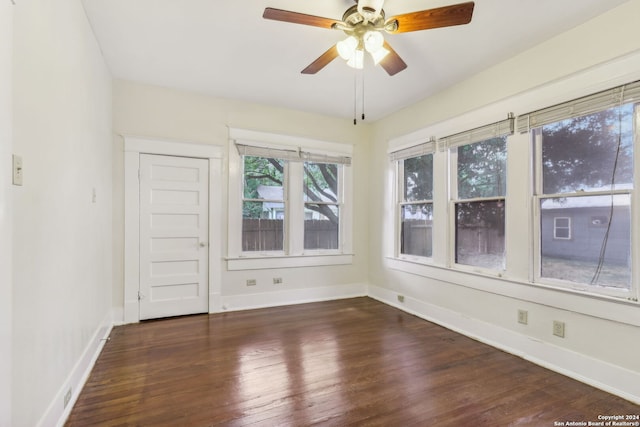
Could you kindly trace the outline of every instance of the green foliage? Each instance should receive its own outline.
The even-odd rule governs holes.
[[[458,172],[458,198],[465,199],[487,197],[497,197],[506,195],[506,137],[501,137],[462,146],[458,148],[457,168]]]
[[[318,212],[333,223],[338,224],[339,220],[337,206],[338,200],[338,165],[332,164],[304,162],[304,184],[303,189],[306,202],[321,202],[316,204],[312,203],[306,204],[306,208]],[[263,203],[255,200],[261,198],[257,191],[260,185],[283,187],[284,183],[284,160],[271,158],[244,156],[244,185],[243,189],[244,199],[255,199],[243,204],[243,218],[260,218],[264,217]]]
[[[304,162],[304,192],[307,202],[313,202],[338,203],[338,166],[334,164]],[[306,208],[317,212],[336,225],[339,223],[339,217],[335,204],[319,204],[305,204]]]
[[[260,185],[279,186],[283,185],[284,160],[250,156],[244,156],[244,179],[243,186],[244,198],[249,199],[260,199],[257,189]],[[262,202],[245,202],[243,205],[243,218],[263,218],[263,209]]]
[[[410,158],[404,160],[404,201],[410,201],[429,200],[433,198],[433,154],[426,155]]]
[[[562,121],[542,127],[542,136],[543,192],[549,194],[586,190],[595,188],[604,189],[613,183],[620,184],[633,183],[633,103],[596,113]]]

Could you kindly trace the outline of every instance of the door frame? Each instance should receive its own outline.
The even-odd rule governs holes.
[[[139,202],[139,167],[141,154],[153,154],[207,159],[209,163],[209,246],[208,309],[210,313],[221,311],[221,243],[221,219],[223,199],[222,174],[223,146],[209,145],[131,136],[124,136],[124,314],[124,323],[135,323],[140,322],[138,294],[140,283],[140,249]]]

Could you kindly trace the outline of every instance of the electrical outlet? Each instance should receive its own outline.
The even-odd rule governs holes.
[[[404,295],[397,295],[397,300],[402,303],[403,303],[405,299]]]
[[[247,279],[246,281],[246,285],[249,286],[255,286],[257,284],[256,279]]]
[[[554,320],[553,323],[553,335],[563,338],[565,337],[565,323],[563,322]]]
[[[281,284],[283,283],[283,279],[280,277],[274,277],[273,280],[273,284]]]
[[[525,325],[528,324],[528,312],[525,310],[518,309],[518,323],[525,324]]]
[[[70,401],[72,396],[72,388],[69,388],[69,389],[66,393],[64,397],[64,408],[66,408]]]
[[[12,181],[13,185],[19,186],[23,186],[23,171],[22,158],[17,155],[12,155],[13,169],[13,177]]]

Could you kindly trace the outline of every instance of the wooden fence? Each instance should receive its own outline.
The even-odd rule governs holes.
[[[411,255],[428,257],[432,256],[432,221],[429,220],[419,219],[414,220],[410,219],[402,221],[401,240],[401,253],[407,255]]]
[[[243,219],[242,240],[242,251],[276,251],[283,250],[283,241],[284,235],[283,220],[265,219]],[[338,249],[338,225],[326,220],[305,220],[304,227],[304,249]]]
[[[464,228],[462,227],[457,230],[456,241],[457,247],[465,253],[484,254],[500,254],[504,252],[504,239],[499,230],[482,228]],[[431,220],[418,219],[414,220],[403,220],[402,227],[401,253],[408,255],[424,256],[428,257],[432,255],[432,224]]]

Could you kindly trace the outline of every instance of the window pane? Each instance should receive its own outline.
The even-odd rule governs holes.
[[[433,205],[430,203],[426,204],[411,204],[401,206],[401,231],[400,254],[428,257],[432,257],[432,229]]]
[[[284,234],[283,230],[284,222],[284,203],[258,202],[243,202],[242,243],[242,251],[279,251],[283,250]]]
[[[583,196],[542,199],[541,204],[541,276],[597,286],[603,286],[630,289],[631,283],[631,250],[630,195],[623,194],[604,196]],[[566,224],[565,232],[568,238],[558,238],[560,231],[559,224]],[[559,217],[567,218],[566,222],[558,221]]]
[[[633,183],[633,104],[609,109],[593,114],[565,120],[542,127],[542,147],[543,189],[544,194],[554,194],[567,192],[609,190],[614,177],[618,190],[622,184],[629,186]]]
[[[500,270],[504,270],[505,266],[504,242],[505,218],[505,212],[504,201],[500,200],[456,204],[456,263]]]
[[[433,155],[430,154],[403,160],[404,172],[404,201],[410,201],[429,200],[433,198]]]
[[[305,210],[304,233],[304,249],[338,249],[339,245],[339,209],[337,205],[315,204],[305,204]]]
[[[256,199],[283,200],[283,183],[284,161],[280,159],[258,157],[248,156],[244,156],[244,184],[243,195],[245,199]]]
[[[559,239],[570,239],[571,237],[570,218],[562,217],[555,217],[554,220],[554,238]]]
[[[332,164],[314,163],[304,162],[304,200],[315,202],[338,202],[338,164]]]
[[[457,147],[458,199],[464,199],[506,196],[506,137],[501,137]]]

